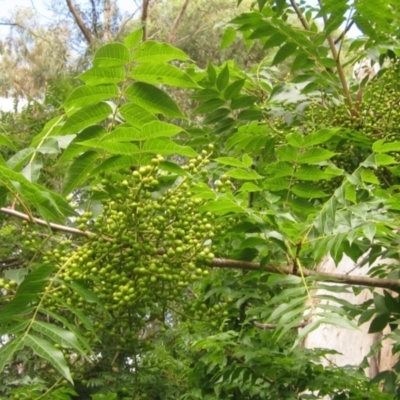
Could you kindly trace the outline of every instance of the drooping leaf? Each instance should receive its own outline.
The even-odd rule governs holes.
[[[88,151],[76,158],[69,168],[66,174],[63,186],[62,193],[66,195],[73,192],[77,187],[89,177],[94,165],[99,157],[98,153],[94,151]]]
[[[70,371],[64,357],[63,353],[59,350],[54,347],[51,343],[46,340],[42,338],[32,334],[27,334],[24,339],[24,345],[29,347],[40,357],[46,360],[66,379],[70,382],[73,383]]]

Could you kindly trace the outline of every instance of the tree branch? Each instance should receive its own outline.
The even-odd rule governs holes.
[[[143,0],[142,5],[142,14],[141,19],[143,30],[143,35],[142,40],[143,42],[147,40],[147,27],[148,11],[150,0]]]
[[[299,8],[295,0],[290,0],[290,2],[300,21],[305,30],[309,31],[310,29],[310,27],[304,16],[304,15],[300,9]]]
[[[339,43],[344,37],[346,34],[351,28],[354,24],[355,23],[353,19],[347,26],[343,32],[334,40],[335,45]]]
[[[304,268],[298,271],[293,272],[293,267],[286,267],[267,265],[261,268],[259,263],[253,262],[220,258],[214,258],[211,262],[211,266],[218,268],[224,268],[239,269],[247,271],[264,271],[282,274],[308,277],[312,277],[318,281],[320,276],[322,281],[340,284],[345,284],[372,287],[377,287],[400,291],[400,280],[392,279],[384,279],[331,273],[316,271]],[[41,219],[32,217],[28,215],[12,209],[1,207],[0,212],[13,216],[32,223],[47,227],[55,231],[59,231],[88,237],[92,237],[97,234],[89,231],[85,231],[53,223],[49,223]],[[107,241],[113,241],[113,239],[106,237],[101,237]],[[163,254],[163,249],[160,249],[158,253]]]
[[[272,329],[276,329],[278,325],[276,324],[269,324],[265,323],[265,324],[254,321],[253,324],[257,327],[264,330]],[[306,326],[309,322],[308,321],[304,321],[292,327],[292,329],[298,329]]]
[[[384,279],[361,276],[355,276],[343,274],[339,274],[316,271],[304,268],[300,271],[293,273],[293,267],[278,267],[270,265],[265,266],[261,269],[260,264],[255,262],[242,261],[229,259],[215,258],[211,263],[212,266],[219,268],[225,268],[240,269],[250,271],[265,271],[289,275],[301,276],[301,274],[306,277],[314,277],[316,281],[320,276],[322,281],[343,284],[356,285],[370,287],[379,287],[398,291],[400,288],[400,280],[392,279]]]
[[[176,34],[179,26],[183,18],[190,0],[185,0],[185,1],[179,13],[174,22],[169,35],[168,39],[168,43],[173,44],[173,43],[175,40]]]
[[[94,45],[94,40],[92,35],[90,31],[85,24],[78,12],[73,3],[73,0],[66,0],[67,5],[76,23],[81,31],[87,42],[91,47]]]
[[[92,232],[79,230],[79,229],[53,223],[49,223],[44,220],[37,218],[31,217],[28,215],[12,209],[2,207],[0,210],[2,213],[16,217],[26,221],[34,223],[41,226],[48,227],[55,231],[60,231],[72,234],[84,236],[88,237],[94,235]]]

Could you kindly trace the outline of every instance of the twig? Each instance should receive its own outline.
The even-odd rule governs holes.
[[[370,287],[379,287],[399,291],[400,287],[400,279],[384,279],[359,276],[354,276],[343,274],[339,274],[316,271],[304,268],[302,268],[302,272],[305,277],[313,277],[317,280],[340,284],[346,284]],[[300,270],[293,274],[293,267],[280,267],[269,265],[264,266],[261,268],[259,263],[253,262],[234,260],[229,259],[215,258],[211,263],[212,267],[239,269],[251,271],[266,271],[281,274],[301,276]],[[319,279],[320,277],[324,279]]]
[[[265,323],[265,324],[254,321],[253,324],[257,327],[264,330],[275,329],[276,329],[278,325],[276,324],[269,324]],[[296,329],[304,327],[310,322],[308,321],[304,321],[292,327],[292,329]]]
[[[174,40],[175,42],[175,37],[179,26],[182,20],[190,0],[185,0],[185,2],[182,7],[179,13],[174,22],[169,35],[168,39],[168,43],[173,44]]]
[[[66,0],[68,8],[70,11],[75,21],[82,33],[88,43],[91,47],[94,45],[94,40],[92,35],[90,31],[87,27],[86,25],[79,14],[73,3],[73,0]]]
[[[353,19],[347,26],[343,32],[334,40],[335,45],[339,43],[344,37],[346,34],[351,28],[354,24],[355,23]]]
[[[310,29],[310,27],[304,16],[304,15],[299,8],[295,0],[290,0],[292,7],[295,11],[301,23],[305,30],[309,31]]]
[[[30,222],[32,222],[38,225],[48,227],[55,231],[60,231],[73,234],[89,237],[89,236],[93,236],[93,233],[89,231],[83,231],[78,229],[57,224],[53,223],[49,223],[44,220],[38,218],[32,217],[28,215],[12,209],[2,207],[0,210],[2,213],[10,215],[21,219]],[[111,241],[111,239],[108,240]]]
[[[142,13],[141,20],[142,24],[143,34],[142,40],[143,42],[147,40],[147,27],[148,11],[150,0],[143,0],[142,7]]]

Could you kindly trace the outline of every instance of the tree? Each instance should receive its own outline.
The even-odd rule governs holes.
[[[320,397],[389,399],[398,396],[397,368],[383,372],[372,382],[358,368],[324,368],[319,362],[329,351],[304,349],[299,344],[305,336],[323,323],[352,328],[372,318],[370,332],[381,332],[389,325],[397,353],[399,285],[397,264],[379,265],[365,277],[317,272],[315,266],[328,252],[337,263],[345,254],[356,261],[364,254],[369,264],[380,258],[398,260],[397,153],[400,147],[393,104],[397,104],[398,64],[397,6],[388,0],[380,0],[379,4],[322,1],[316,16],[310,6],[278,1],[259,1],[257,6],[233,19],[232,24],[248,41],[257,40],[270,52],[271,67],[264,62],[249,72],[229,60],[218,66],[210,64],[204,69],[193,66],[185,52],[167,43],[143,40],[143,29],[135,30],[120,43],[107,43],[96,50],[91,67],[78,77],[83,84],[72,91],[63,105],[65,113],[50,120],[27,148],[0,162],[2,230],[6,239],[17,236],[20,246],[8,246],[2,255],[2,289],[0,365],[3,393],[10,398],[109,398],[142,399],[195,398],[294,399]],[[60,154],[56,161],[66,172],[59,193],[39,183],[41,167],[36,157],[55,152]],[[359,83],[352,80],[350,66],[368,56],[383,67],[376,78]],[[338,298],[337,293],[362,289],[374,290],[373,299],[358,307]],[[350,42],[345,66],[340,55],[346,30],[353,20],[366,36]],[[169,87],[186,90],[196,107],[185,114],[170,95]],[[274,79],[274,68],[292,58],[291,73],[283,83]],[[0,135],[2,144],[15,152],[12,137]],[[224,37],[224,45],[235,39],[231,28]],[[348,18],[344,34],[333,34]],[[301,29],[288,18],[295,13],[301,24]],[[315,295],[322,287],[328,294]]]

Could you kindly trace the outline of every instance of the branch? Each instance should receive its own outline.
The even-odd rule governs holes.
[[[372,287],[377,287],[400,291],[400,280],[392,279],[384,279],[331,273],[316,271],[304,268],[298,271],[293,272],[293,267],[279,267],[271,265],[267,265],[262,268],[263,271],[282,274],[309,277],[313,277],[316,281],[321,276],[323,281],[341,284],[345,284]],[[95,233],[48,222],[8,208],[2,207],[0,211],[5,214],[13,216],[32,223],[47,227],[55,231],[59,231],[89,237],[94,237]],[[261,271],[260,263],[220,258],[216,258],[211,261],[211,266],[218,268],[224,268],[239,269],[247,271]],[[104,240],[112,242],[113,240],[108,237],[102,237]],[[157,253],[162,254],[165,253],[161,248]]]
[[[355,23],[353,19],[347,26],[343,32],[339,35],[339,37],[334,40],[335,45],[339,43],[344,37],[345,35],[351,28],[354,24]]]
[[[346,78],[345,73],[339,58],[339,53],[336,47],[335,41],[330,33],[327,37],[328,43],[334,60],[336,65],[336,67],[342,87],[344,96],[345,96],[347,104],[349,108],[350,113],[352,114],[357,111],[353,109],[353,104],[350,92]],[[324,14],[323,17],[325,28],[327,23],[327,18]],[[318,0],[318,4],[322,10],[322,4],[321,0]]]
[[[143,42],[147,40],[147,27],[148,11],[150,0],[143,0],[142,7],[142,13],[141,20],[143,28],[143,35],[142,40]]]
[[[0,210],[2,213],[10,215],[21,219],[30,222],[32,222],[38,225],[48,227],[55,231],[60,231],[68,233],[73,234],[89,237],[94,235],[92,232],[79,230],[79,229],[53,223],[49,223],[44,220],[37,218],[31,217],[28,215],[17,211],[12,209],[2,207]]]
[[[182,20],[190,0],[185,0],[185,2],[182,7],[179,13],[174,22],[169,35],[168,39],[168,43],[173,44],[174,40],[175,42],[175,37],[179,26]]]
[[[272,329],[276,329],[278,325],[276,324],[265,324],[254,321],[253,324],[257,327],[264,330]],[[298,329],[306,326],[309,322],[310,321],[304,321],[292,327],[291,329]]]
[[[87,42],[92,48],[94,44],[94,40],[90,31],[85,24],[78,12],[73,3],[73,0],[66,0],[68,8],[73,16],[76,23],[81,31]]]
[[[301,23],[305,30],[309,31],[310,29],[310,27],[304,16],[304,15],[300,9],[299,8],[295,0],[290,0],[292,7],[295,11]]]
[[[361,276],[356,276],[323,272],[302,268],[302,270],[295,273],[293,273],[293,267],[278,267],[270,265],[265,266],[261,269],[260,264],[255,262],[241,261],[228,259],[216,258],[211,263],[212,267],[239,269],[250,271],[259,271],[261,270],[276,273],[291,275],[301,276],[301,274],[306,277],[314,277],[317,281],[319,277],[323,277],[322,281],[343,284],[356,285],[370,287],[379,287],[398,291],[400,288],[400,280],[392,279],[384,279]]]

